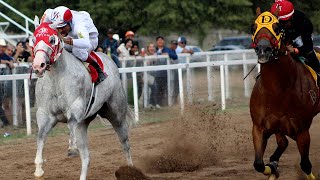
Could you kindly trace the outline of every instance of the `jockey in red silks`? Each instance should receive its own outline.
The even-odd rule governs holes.
[[[97,71],[99,77],[96,83],[97,85],[107,77],[99,65],[96,61],[90,54],[98,45],[98,37],[99,33],[92,20],[89,13],[82,11],[73,11],[68,8],[63,6],[59,6],[54,9],[47,9],[44,13],[41,19],[41,23],[44,22],[52,23],[53,27],[56,28],[59,34],[64,37],[63,40],[65,44],[64,48],[75,56],[82,61],[85,61],[92,65]]]
[[[320,70],[319,63],[318,59],[313,49],[312,32],[313,34],[313,25],[310,19],[301,11],[294,9],[294,5],[290,1],[286,0],[275,0],[275,2],[272,6],[270,12],[274,14],[278,11],[278,17],[281,27],[284,31],[286,40],[292,40],[291,45],[287,46],[288,50],[294,55],[304,56],[307,60],[306,63],[319,75]]]

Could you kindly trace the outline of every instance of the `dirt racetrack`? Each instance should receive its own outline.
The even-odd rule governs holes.
[[[150,179],[162,180],[169,179],[178,179],[182,180],[199,179],[266,179],[266,177],[254,171],[253,165],[253,149],[251,137],[251,121],[248,108],[244,107],[226,111],[227,112],[216,111],[214,107],[206,106],[195,106],[187,109],[184,117],[173,118],[169,121],[144,124],[131,129],[130,138],[132,150],[133,161],[136,167],[140,169]],[[108,128],[89,129],[89,147],[91,154],[91,159],[88,176],[88,180],[108,180],[116,179],[115,173],[120,166],[125,166],[126,162],[119,143],[113,129]],[[34,161],[36,150],[36,142],[34,137],[7,141],[0,146],[0,180],[7,180],[20,179],[18,180],[34,179],[33,174],[35,170]],[[45,173],[45,179],[51,180],[62,179],[71,180],[79,179],[80,171],[80,157],[67,158],[68,135],[61,134],[48,138],[43,155],[46,160],[44,167]],[[283,155],[280,162],[280,179],[290,180],[295,179],[304,179],[299,166],[299,156],[295,142],[290,140],[288,149]],[[316,117],[311,129],[311,145],[310,158],[313,164],[313,172],[318,178],[320,164],[319,159],[320,144],[319,137],[320,119]],[[275,139],[273,135],[269,141],[265,157],[266,162],[275,148]],[[167,110],[159,110],[164,114]]]

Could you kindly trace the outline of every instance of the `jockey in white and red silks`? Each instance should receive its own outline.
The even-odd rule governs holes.
[[[106,76],[99,65],[96,61],[90,54],[98,45],[98,37],[99,33],[92,20],[89,13],[82,11],[73,11],[68,8],[63,6],[59,6],[54,9],[47,9],[44,13],[41,19],[40,23],[45,22],[52,23],[57,30],[60,35],[64,37],[63,40],[65,44],[64,48],[75,56],[82,61],[85,61],[91,64],[97,71],[99,76],[97,84],[98,84],[106,78]]]

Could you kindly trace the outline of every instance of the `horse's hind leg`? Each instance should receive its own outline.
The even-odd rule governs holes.
[[[43,156],[42,158],[44,145],[47,136],[53,127],[56,125],[57,121],[53,119],[50,119],[48,115],[44,112],[41,111],[41,109],[38,109],[37,114],[38,133],[37,138],[37,151],[35,161],[36,171],[35,169],[34,176],[37,177],[42,177],[44,174],[44,172],[42,168],[43,162]]]
[[[128,133],[128,122],[127,124],[126,119],[127,107],[126,100],[121,100],[117,99],[120,97],[116,96],[111,96],[111,97],[108,103],[105,103],[101,109],[98,114],[103,118],[107,118],[112,125],[118,136],[120,142],[121,142],[124,152],[125,152],[128,165],[133,165],[130,150],[129,140]]]
[[[257,171],[262,173],[266,175],[270,175],[272,174],[271,170],[269,166],[265,166],[263,159],[263,156],[267,145],[267,141],[270,136],[270,134],[265,133],[262,128],[254,124],[253,127],[252,131],[254,147],[255,151],[255,157],[254,166]]]
[[[75,128],[75,133],[77,148],[78,148],[82,164],[80,179],[81,180],[86,180],[87,174],[88,169],[90,160],[88,147],[87,138],[87,130],[89,123],[87,122],[80,122],[82,123],[78,123]]]
[[[314,180],[316,179],[311,170],[312,170],[312,165],[309,159],[310,138],[310,136],[309,131],[303,131],[303,132],[297,135],[297,139],[296,140],[298,148],[300,153],[301,159],[300,165],[302,170],[306,173],[308,180]]]

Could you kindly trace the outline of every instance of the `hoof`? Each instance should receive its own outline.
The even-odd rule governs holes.
[[[78,149],[68,149],[68,157],[76,157],[80,154],[79,153]]]
[[[268,179],[269,180],[276,180],[277,178],[278,177],[274,174],[271,174]]]
[[[35,171],[37,172],[34,172],[35,179],[38,180],[44,180],[44,171],[39,172]]]
[[[265,165],[265,169],[263,173],[265,175],[269,176],[268,180],[269,179],[270,180],[274,180],[278,178],[280,174],[279,173],[278,167],[278,163],[274,161],[275,162],[270,162],[270,163]]]
[[[44,180],[44,177],[35,177],[35,180]]]
[[[276,178],[278,178],[280,174],[279,173],[278,166],[278,162],[274,161],[272,162],[270,162],[270,163],[266,165],[266,167],[269,166],[271,170],[271,175],[275,175]]]
[[[316,180],[316,179],[312,172],[308,175],[307,174],[307,179],[310,180]]]

